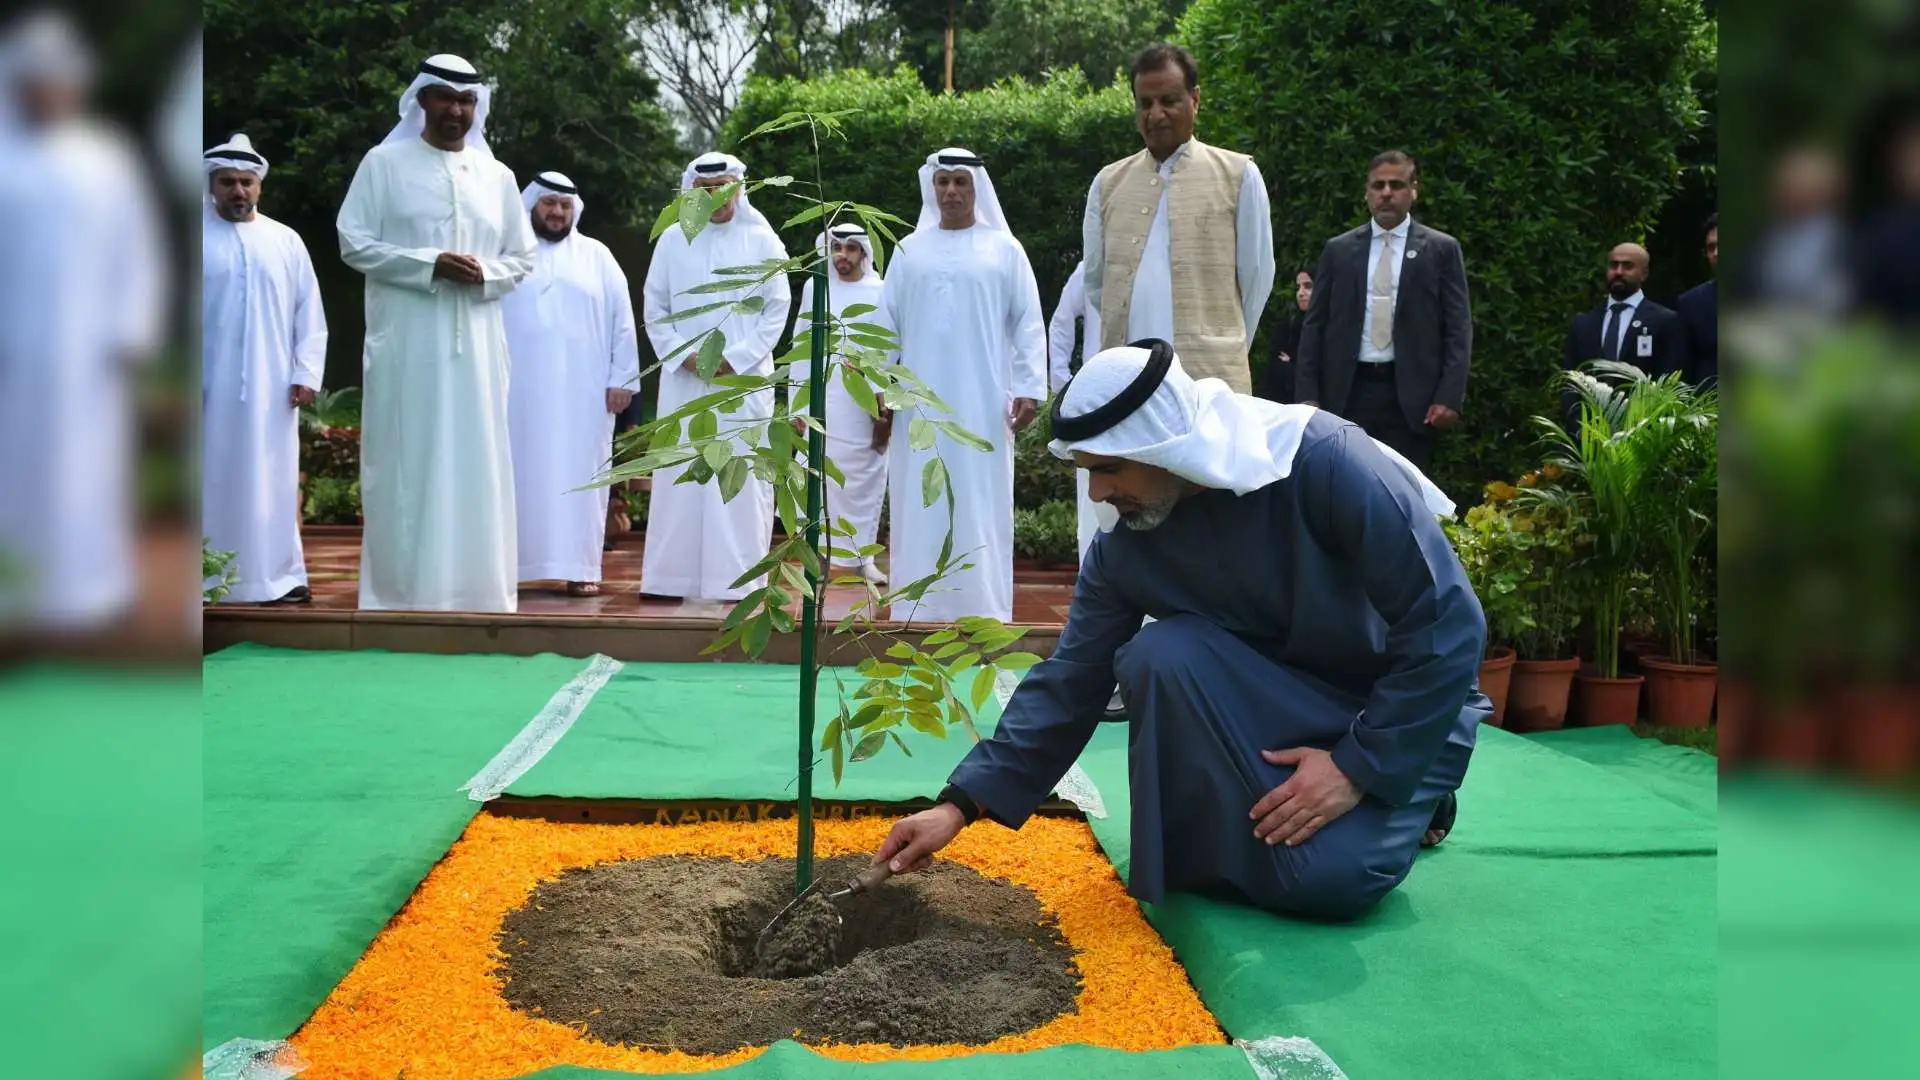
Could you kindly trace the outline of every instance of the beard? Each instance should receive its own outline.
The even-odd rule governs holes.
[[[1162,499],[1143,502],[1138,509],[1120,513],[1121,523],[1129,529],[1136,531],[1149,531],[1164,523],[1171,514],[1179,501],[1179,493],[1175,492]]]
[[[240,203],[216,200],[216,208],[218,213],[222,218],[231,222],[243,222],[253,215],[257,206],[257,202],[249,201]]]
[[[538,239],[553,243],[557,243],[567,237],[574,228],[571,222],[558,229],[553,229],[536,218],[531,221],[532,228]]]

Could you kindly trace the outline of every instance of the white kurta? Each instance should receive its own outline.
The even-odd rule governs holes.
[[[716,269],[744,266],[788,257],[778,237],[769,227],[739,219],[708,226],[690,243],[677,227],[661,235],[652,256],[645,285],[643,310],[647,333],[662,364],[655,415],[665,416],[715,388],[682,366],[692,348],[666,359],[673,350],[718,325],[725,338],[725,359],[738,374],[768,376],[792,302],[785,276],[776,275],[757,289],[687,295],[685,291],[714,280]],[[654,472],[642,564],[642,592],[652,595],[733,601],[764,584],[763,576],[736,588],[732,583],[769,551],[774,514],[772,485],[750,474],[733,500],[724,502],[717,479],[705,484],[677,484],[684,466]],[[722,433],[757,426],[762,445],[773,408],[772,388],[751,394],[738,411],[717,416]],[[669,313],[758,293],[765,301],[758,314],[737,314],[721,310],[675,322],[665,321]],[[747,443],[735,437],[735,454],[751,452]]]
[[[501,300],[530,272],[536,241],[512,172],[482,150],[442,151],[418,138],[377,146],[362,159],[337,220],[343,259],[366,276],[361,492],[364,521],[359,600],[362,609],[512,612],[517,607],[514,499],[507,412],[509,363]],[[484,285],[459,284],[433,278],[434,262],[441,252],[472,255],[483,265]]]
[[[0,119],[0,204],[14,210],[0,234],[0,631],[20,626],[64,630],[95,630],[128,609],[136,597],[134,469],[136,424],[129,393],[130,364],[152,359],[164,333],[165,294],[161,223],[135,150],[122,135],[82,120],[45,133],[10,132]],[[59,209],[44,206],[51,182],[59,188]]]
[[[827,494],[828,522],[850,522],[855,532],[850,538],[832,531],[830,542],[833,547],[851,552],[873,544],[887,489],[887,454],[873,449],[874,418],[859,406],[848,391],[838,368],[831,372],[826,388],[827,453],[845,477],[845,486],[830,481]],[[871,305],[878,310],[842,321],[891,325],[882,304],[883,284],[879,281],[847,282],[834,276],[829,287],[829,304],[839,314],[854,305]],[[810,325],[813,308],[813,278],[808,278],[802,290],[796,333]],[[830,561],[836,566],[851,568],[872,560],[836,554]]]
[[[234,583],[226,602],[257,603],[275,600],[308,581],[300,535],[298,410],[289,401],[291,387],[321,388],[328,334],[315,272],[303,240],[290,228],[258,212],[252,222],[231,223],[207,208],[203,214],[202,529],[214,550],[234,552]]]
[[[1081,339],[1082,362],[1100,351],[1100,318],[1098,309],[1088,304],[1084,281],[1085,267],[1084,263],[1076,266],[1063,289],[1057,307],[1049,323],[1050,385],[1053,393],[1058,394],[1070,377],[1076,320],[1083,320]],[[1111,528],[1118,517],[1110,509],[1091,500],[1088,473],[1076,468],[1076,511],[1078,552],[1083,557],[1105,519],[1106,528]],[[1103,513],[1112,517],[1107,521]]]
[[[639,374],[635,320],[626,277],[604,243],[574,231],[558,243],[539,241],[532,274],[503,303],[512,368],[509,408],[520,580],[600,581],[610,488],[583,488],[608,465],[615,418],[605,407],[608,389],[637,389]]]
[[[986,453],[937,433],[933,450],[913,451],[910,428],[918,409],[897,412],[890,444],[890,586],[896,589],[934,572],[948,526],[948,506],[943,500],[925,507],[922,492],[925,464],[938,453],[953,481],[953,561],[974,564],[939,581],[918,603],[893,605],[892,618],[942,622],[973,614],[1010,621],[1013,607],[1013,435],[1008,418],[1014,398],[1046,398],[1046,336],[1035,278],[1023,247],[1006,231],[978,226],[964,230],[922,229],[905,238],[889,268],[884,290],[885,304],[902,341],[901,360],[949,407],[950,414],[933,414],[927,419],[950,419],[994,446]]]

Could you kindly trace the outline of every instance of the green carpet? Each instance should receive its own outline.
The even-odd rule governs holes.
[[[1645,787],[1675,804],[1711,816],[1718,805],[1718,761],[1712,754],[1639,736],[1622,725],[1587,728],[1574,728],[1531,734],[1527,738],[1596,766]]]
[[[746,799],[795,799],[798,668],[782,666],[732,663],[628,664],[610,678],[564,739],[506,791],[511,796],[533,796]],[[902,740],[914,752],[911,758],[890,741],[875,758],[846,767],[841,785],[835,787],[823,754],[815,778],[815,796],[828,799],[901,801],[937,795],[968,737],[957,730],[945,742],[911,729],[901,729]],[[823,670],[817,689],[817,732],[839,711],[835,673],[845,680],[848,697],[860,682],[850,669]],[[999,706],[991,697],[982,711],[982,732],[990,732]]]
[[[269,1039],[290,1036],[337,984],[479,809],[459,789],[585,664],[565,657],[439,656],[372,652],[330,653],[238,646],[208,656],[204,665],[204,915],[206,928],[203,1044],[207,1049],[236,1037]]]
[[[1311,1038],[1353,1078],[1702,1077],[1715,1072],[1715,888],[1717,825],[1711,801],[1677,799],[1682,770],[1623,746],[1578,746],[1596,760],[1487,728],[1462,791],[1458,829],[1374,915],[1350,927],[1310,925],[1180,896],[1147,914],[1181,957],[1206,1002],[1235,1038]],[[282,1035],[306,1015],[464,823],[472,807],[452,792],[583,664],[582,660],[296,654],[260,650],[209,661],[209,781],[253,758],[260,792],[234,802],[223,820],[209,802],[209,834],[246,835],[260,867],[229,859],[220,891],[209,877],[209,937],[231,970],[220,984],[209,948],[209,1045],[233,1034]],[[783,799],[792,791],[792,668],[707,665],[629,665],[612,678],[548,757],[508,789],[512,794]],[[1238,1051],[1220,1047],[1101,1060],[1097,1051],[1071,1048],[1009,1059],[862,1067],[859,1072],[974,1075],[1250,1075]],[[850,768],[843,789],[822,780],[822,797],[889,799],[932,794],[967,744],[910,734],[911,759],[894,749]],[[1110,815],[1090,824],[1119,870],[1128,868],[1125,725],[1104,725],[1080,763],[1098,784]],[[836,1077],[854,1070],[789,1046],[728,1072],[745,1080]],[[354,825],[305,825],[305,816],[334,820],[377,778],[381,799],[409,809],[408,825],[369,830],[364,809]],[[344,849],[317,855],[287,842],[311,827]],[[231,729],[218,771],[212,740],[217,707]],[[327,935],[303,928],[289,957],[286,926],[332,920]],[[329,689],[309,696],[284,693],[288,678]],[[378,866],[388,877],[378,894],[357,882]],[[316,788],[306,800],[267,797],[292,785]],[[608,1076],[583,1070],[549,1070],[542,1078]],[[216,894],[238,929],[214,922]],[[259,890],[255,877],[299,879]],[[212,1006],[217,983],[226,1014]]]
[[[180,1077],[195,1055],[201,978],[200,783],[198,688],[191,675],[144,674],[52,665],[0,674],[0,820],[0,923],[12,931],[0,969],[0,1035],[5,1075],[19,1077]]]

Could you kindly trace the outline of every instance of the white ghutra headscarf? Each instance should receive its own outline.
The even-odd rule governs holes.
[[[459,92],[473,92],[477,95],[472,126],[466,136],[466,145],[492,155],[485,138],[485,123],[490,109],[491,89],[481,78],[471,63],[454,54],[436,54],[423,61],[414,79],[400,98],[398,104],[399,121],[383,140],[383,144],[422,136],[425,126],[425,113],[418,101],[419,92],[427,86],[443,86]]]
[[[555,171],[546,171],[541,173],[522,190],[523,209],[530,214],[536,203],[543,197],[551,195],[568,199],[573,205],[573,227],[576,232],[584,213],[584,203],[579,195],[577,187],[567,176]],[[573,235],[570,231],[568,239]]]
[[[940,211],[934,187],[935,172],[966,171],[971,174],[976,195],[975,208],[975,221],[978,226],[1006,231],[1010,230],[983,160],[969,150],[950,147],[929,155],[919,171],[919,181],[922,197],[922,208],[916,227],[919,232],[939,229]]]
[[[723,176],[740,183],[734,220],[757,224],[772,231],[772,226],[761,212],[752,205],[746,188],[747,168],[743,161],[733,156],[715,151],[704,154],[691,161],[683,172],[681,187],[682,191],[691,190],[697,178]]]
[[[229,169],[250,172],[263,180],[269,169],[268,161],[255,149],[248,136],[242,133],[235,133],[226,142],[205,151],[203,155],[204,172],[209,179],[215,172]]]
[[[1235,392],[1222,379],[1191,379],[1165,342],[1149,341],[1104,350],[1089,359],[1056,397],[1056,433],[1065,419],[1080,418],[1110,406],[1123,417],[1106,429],[1079,439],[1055,437],[1048,445],[1054,456],[1071,461],[1074,451],[1135,461],[1164,469],[1192,483],[1244,495],[1288,476],[1308,422],[1318,410],[1311,406],[1280,404]],[[1408,472],[1428,509],[1438,517],[1453,517],[1455,506],[1421,471],[1400,454],[1375,440],[1382,454]],[[1136,400],[1147,383],[1141,377],[1156,360],[1166,364],[1164,376],[1143,400]]]
[[[862,276],[858,284],[883,284],[883,279],[875,266],[873,242],[864,228],[856,224],[845,223],[834,225],[829,231],[835,241],[851,242],[859,246],[865,254]],[[832,254],[828,242],[828,233],[821,233],[816,240],[816,251],[824,257],[830,259]]]

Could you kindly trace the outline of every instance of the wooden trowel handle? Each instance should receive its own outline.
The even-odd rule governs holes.
[[[853,892],[864,892],[869,891],[885,883],[893,874],[888,863],[883,861],[860,873],[850,884]]]

